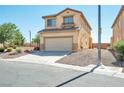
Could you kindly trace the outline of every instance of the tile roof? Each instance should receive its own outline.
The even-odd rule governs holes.
[[[43,29],[39,31],[38,32],[38,33],[42,32],[46,32],[47,30],[47,32],[54,31],[58,31],[69,30],[67,31],[72,30],[79,30],[79,27],[75,27],[71,28],[61,28],[49,29]]]

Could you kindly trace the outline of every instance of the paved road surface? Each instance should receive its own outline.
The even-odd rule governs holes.
[[[87,73],[85,72],[68,69],[55,67],[53,66],[44,65],[34,64],[18,62],[0,62],[0,85],[1,87],[6,86],[6,87],[11,86],[15,87],[19,86],[23,87],[27,86],[27,87],[31,86],[35,87],[36,86],[45,87],[45,86],[49,87],[51,86],[53,87],[63,83],[66,81],[70,80],[71,81],[66,83],[62,86],[70,87],[68,86],[74,86],[79,87],[77,86],[83,87],[88,86],[92,87],[91,86],[95,87],[96,86],[124,86],[124,79],[118,78],[102,75],[100,75],[92,73]],[[78,78],[75,78],[76,77]]]

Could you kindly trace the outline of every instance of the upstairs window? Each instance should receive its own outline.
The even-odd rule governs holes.
[[[56,20],[54,19],[48,19],[47,22],[47,26],[50,27],[55,27],[56,25]]]
[[[64,17],[64,24],[73,24],[73,16],[66,16],[68,17]]]

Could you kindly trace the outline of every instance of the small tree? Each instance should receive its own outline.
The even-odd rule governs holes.
[[[32,39],[32,43],[36,43],[39,48],[40,41],[40,39],[39,35],[36,35],[35,38]]]
[[[1,25],[0,26],[0,43],[2,43],[5,48],[5,46],[6,41],[9,45],[13,46],[18,45],[19,46],[24,44],[25,39],[15,24],[9,23],[5,23]]]
[[[13,32],[17,30],[17,26],[15,24],[9,23],[5,23],[1,25],[0,26],[0,43],[2,43],[5,48],[5,42],[8,42],[6,41],[12,38],[12,36]]]
[[[10,44],[11,45],[15,46],[14,45],[20,46],[24,44],[25,40],[25,39],[19,30],[18,30],[13,33],[13,37],[8,41]]]

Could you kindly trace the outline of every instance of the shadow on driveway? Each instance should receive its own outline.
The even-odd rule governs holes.
[[[90,72],[86,72],[73,78],[62,83],[56,86],[56,87],[60,87],[66,84],[79,78],[93,72],[94,70],[100,66],[101,65],[98,65],[96,66],[89,71]]]

